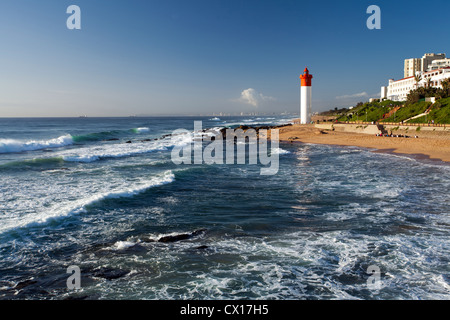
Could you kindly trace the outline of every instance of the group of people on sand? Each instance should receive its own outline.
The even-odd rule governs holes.
[[[387,134],[377,133],[376,136],[379,137],[389,137],[406,138],[412,138],[412,137],[411,136],[403,135],[399,134],[395,135],[391,133],[392,134]],[[416,134],[413,138],[419,138],[418,137]]]

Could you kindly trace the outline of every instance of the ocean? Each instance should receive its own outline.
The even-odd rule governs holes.
[[[173,117],[0,119],[0,299],[141,299],[164,300],[193,299],[263,299],[272,300],[335,299],[450,299],[450,293],[450,197],[450,165],[405,156],[373,152],[363,148],[293,143],[279,143],[279,169],[276,175],[260,175],[261,164],[176,164],[170,159],[173,147],[190,144],[190,135],[170,136],[175,129],[194,130],[194,120],[201,120],[204,128],[233,128],[239,125],[279,125],[291,121],[285,116],[248,117]],[[78,266],[80,271],[79,290],[68,289],[69,266]]]

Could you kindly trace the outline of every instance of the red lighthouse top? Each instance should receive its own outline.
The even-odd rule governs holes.
[[[304,74],[300,76],[301,82],[301,86],[311,86],[311,80],[313,77],[313,76],[309,74],[309,70],[306,68],[305,67]]]

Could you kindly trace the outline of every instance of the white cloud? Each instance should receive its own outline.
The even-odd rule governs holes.
[[[362,93],[348,94],[350,95],[337,96],[336,99],[348,99],[355,98],[368,97],[368,96],[367,92],[360,92]]]
[[[237,101],[257,107],[263,102],[268,101],[273,101],[276,99],[275,98],[267,96],[265,96],[261,93],[257,92],[256,90],[252,88],[248,88],[248,89],[243,90],[240,97]]]

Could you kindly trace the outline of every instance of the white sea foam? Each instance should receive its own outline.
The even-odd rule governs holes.
[[[140,127],[135,129],[136,133],[150,132],[148,131],[151,130],[147,127]]]
[[[27,141],[11,139],[0,139],[0,153],[14,153],[28,151],[33,151],[40,150],[48,148],[55,148],[67,146],[73,144],[73,139],[71,135],[66,135],[56,138],[48,140],[31,140]]]
[[[213,136],[220,132],[223,127],[214,127],[205,132],[193,132],[173,135],[160,140],[141,142],[108,144],[92,146],[87,146],[71,150],[64,150],[58,154],[64,161],[71,162],[75,162],[88,163],[110,158],[119,158],[132,156],[159,151],[164,151],[174,146],[182,146],[191,143],[193,140],[202,136]],[[274,153],[281,154],[287,154],[291,152],[278,148],[274,149]]]
[[[72,162],[81,162],[86,163],[98,161],[102,159],[113,158],[119,158],[137,155],[147,153],[166,150],[169,145],[167,143],[149,142],[136,142],[138,143],[123,144],[125,143],[115,144],[109,144],[100,146],[79,148],[75,150],[70,150],[62,152],[59,154],[65,161]]]
[[[120,158],[133,156],[160,151],[165,151],[172,147],[177,145],[181,146],[192,142],[193,138],[194,138],[192,133],[187,133],[183,134],[173,135],[163,139],[151,141],[135,141],[131,143],[123,143],[107,144],[92,146],[88,146],[72,150],[65,150],[57,155],[60,156],[66,161],[71,162],[77,162],[88,163],[110,158]]]
[[[243,236],[245,237],[212,236],[207,238],[210,248],[202,253],[205,263],[190,266],[185,263],[193,244],[180,242],[178,250],[164,246],[148,246],[152,253],[136,264],[144,266],[126,287],[117,287],[114,295],[127,295],[132,288],[133,298],[154,299],[172,299],[181,297],[185,299],[235,299],[253,297],[260,299],[422,299],[449,299],[449,282],[445,272],[446,242],[439,237],[418,235],[407,238],[403,236],[357,235],[347,231],[336,231],[320,233],[306,232],[302,231],[261,237]],[[369,265],[378,265],[381,271],[381,291],[375,291],[368,288],[366,271]],[[115,242],[111,250],[125,250],[139,243],[133,240]],[[143,273],[147,270],[149,265],[153,267],[160,278],[160,282],[156,283]],[[105,282],[101,291],[105,298],[112,297]],[[124,261],[121,256],[117,256],[115,262]],[[423,246],[417,246],[417,242],[423,243]],[[132,258],[127,256],[126,264]]]
[[[118,241],[114,244],[113,249],[114,250],[125,250],[132,247],[136,245],[137,243],[129,241]]]
[[[273,148],[272,150],[271,148],[271,153],[274,154],[290,154],[291,152],[287,150],[285,150],[281,148]]]
[[[378,264],[385,276],[382,280],[385,288],[395,281],[397,287],[410,288],[403,293],[406,298],[420,297],[427,298],[448,298],[448,284],[442,276],[420,277],[421,285],[415,286],[415,276],[424,273],[420,271],[423,267],[429,271],[439,266],[440,260],[431,261],[429,257],[442,255],[446,251],[445,246],[440,240],[431,238],[427,241],[430,247],[419,248],[414,244],[420,237],[408,239],[399,236],[387,237],[373,236],[353,237],[347,232],[336,231],[327,233],[307,236],[303,233],[286,234],[282,239],[267,239],[262,241],[254,239],[236,239],[219,241],[216,246],[221,254],[234,253],[245,258],[245,262],[238,259],[231,269],[223,268],[209,276],[213,281],[216,275],[222,277],[219,283],[226,283],[226,280],[243,282],[243,286],[234,293],[243,294],[256,290],[258,295],[264,298],[279,299],[289,297],[306,298],[311,297],[304,289],[307,285],[322,288],[322,298],[327,297],[333,299],[356,299],[351,292],[367,290],[366,277],[359,275],[371,264]],[[217,290],[218,279],[212,282],[199,279],[190,283],[206,288],[208,297]],[[358,282],[339,280],[341,278],[361,278]],[[261,256],[274,258],[262,260],[254,259]],[[391,248],[384,255],[382,254],[383,248]],[[223,273],[228,273],[229,278],[223,278]],[[408,265],[408,270],[404,270],[404,265]]]
[[[0,233],[13,229],[47,222],[51,219],[59,218],[80,213],[85,212],[87,207],[96,203],[107,199],[128,198],[135,196],[149,189],[173,182],[175,177],[172,171],[169,170],[148,179],[141,179],[128,185],[125,181],[118,181],[104,185],[98,182],[94,183],[92,190],[88,189],[80,194],[81,186],[75,185],[71,187],[64,185],[52,187],[47,186],[45,190],[41,188],[42,198],[38,200],[34,200],[14,202],[10,206],[9,210],[19,209],[22,212],[28,212],[32,207],[34,212],[18,215],[10,215],[1,219],[0,229]],[[11,190],[12,195],[6,192],[5,197],[17,198],[17,191]],[[92,182],[86,181],[87,185]],[[34,188],[39,189],[39,185]]]

